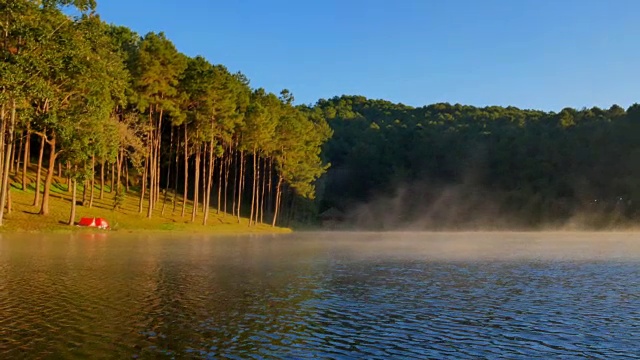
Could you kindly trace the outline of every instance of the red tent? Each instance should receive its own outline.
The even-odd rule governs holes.
[[[108,229],[109,225],[107,221],[103,218],[98,218],[84,217],[79,221],[78,226],[95,227],[102,229]]]
[[[80,223],[79,221],[78,226],[96,227],[95,221],[95,218],[91,218],[83,217],[85,218],[81,218]]]
[[[96,218],[94,219],[95,223],[95,226],[102,229],[108,229],[109,227],[109,225],[107,221],[103,218]]]

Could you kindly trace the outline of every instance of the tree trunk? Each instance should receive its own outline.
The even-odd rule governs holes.
[[[104,199],[104,195],[105,175],[105,163],[104,159],[101,160],[100,177],[100,193],[99,198],[100,200]]]
[[[31,160],[31,142],[32,132],[29,125],[28,129],[27,138],[27,148],[26,152],[27,156],[25,157],[26,161],[26,168],[28,168],[32,165]]]
[[[77,181],[74,177],[74,179],[72,179],[72,195],[71,210],[68,225],[73,226],[75,223],[75,219],[77,196]]]
[[[228,200],[228,186],[229,174],[232,161],[232,149],[230,144],[228,150],[227,155],[225,161],[225,167],[224,171],[225,173],[224,178],[225,176],[224,183],[224,213],[228,213],[228,206],[227,208]]]
[[[63,175],[62,167],[62,163],[60,162],[58,162],[58,177],[62,177],[63,176],[62,173]]]
[[[48,141],[50,147],[50,151],[48,168],[47,175],[45,179],[45,183],[40,214],[45,216],[49,214],[49,199],[51,186],[55,169],[56,151],[56,139],[55,137]]]
[[[166,180],[163,199],[163,203],[161,211],[161,215],[164,215],[167,199],[170,182],[171,169],[171,165],[170,163],[167,167],[167,171]],[[172,158],[174,131],[175,127],[171,127],[170,136],[169,158],[170,159]],[[175,193],[174,196],[175,198]]]
[[[115,188],[116,194],[119,194],[121,183],[122,172],[122,168],[124,161],[124,152],[122,151],[118,151],[117,158],[116,175],[115,184]]]
[[[201,151],[200,145],[196,145],[195,164],[195,170],[194,189],[193,204],[192,211],[191,222],[195,222],[195,219],[198,213],[199,201],[198,195],[199,191],[200,169]]]
[[[173,208],[172,213],[175,212],[177,203],[177,196],[178,184],[177,180],[179,175],[179,145],[180,131],[179,133],[180,128],[178,127],[176,131],[178,131],[176,144],[175,163],[174,187],[173,200]]]
[[[37,169],[36,175],[35,194],[34,199],[33,206],[37,206],[40,201],[41,181],[41,177],[43,159],[45,143],[45,137],[41,135],[41,140],[39,154]]]
[[[238,170],[240,165],[239,160],[234,165],[234,176],[233,180],[232,199],[232,215],[235,216],[237,215],[236,210],[236,203],[237,195],[236,193],[238,186],[239,181],[238,176]],[[234,156],[232,157],[239,159],[239,155],[237,149],[238,148],[234,148]]]
[[[17,138],[18,142],[13,141],[13,147],[11,151],[11,167],[10,172],[16,175],[19,168],[19,164],[20,162],[19,157],[20,159],[19,154],[22,150],[23,137],[21,133]],[[14,131],[15,133],[15,128]]]
[[[4,168],[2,174],[2,187],[0,193],[0,226],[3,226],[5,207],[7,203],[7,199],[9,192],[9,175],[12,156],[12,151],[14,143],[14,135],[16,120],[16,107],[17,107],[15,99],[12,99],[10,122],[7,132],[8,137],[5,148]],[[3,136],[6,134],[0,134]]]
[[[223,177],[223,173],[225,161],[224,157],[220,159],[218,169],[217,198],[217,214],[220,214],[222,203],[222,197]]]
[[[207,165],[208,143],[204,143],[203,148],[201,154],[201,168],[200,172],[201,176],[199,199],[201,203],[203,215],[205,213],[206,209],[205,210],[206,200],[206,192],[207,176],[208,172],[207,169]]]
[[[88,208],[92,208],[94,200],[95,177],[94,175],[95,167],[95,155],[92,155],[91,163],[91,167],[90,190],[90,198]]]
[[[125,175],[125,192],[129,192],[129,183],[130,185],[129,176],[129,167],[127,163],[125,162],[127,161],[125,157],[124,165]]]
[[[22,173],[22,190],[24,191],[26,190],[28,185],[27,170],[28,165],[29,161],[30,149],[30,142],[31,134],[30,130],[27,130],[26,141],[25,140],[24,153],[23,159],[22,166],[23,164]]]
[[[256,149],[254,146],[253,153],[253,158],[252,165],[253,169],[252,176],[252,193],[250,213],[249,219],[248,226],[252,226],[254,219],[255,212],[255,208],[257,193],[257,156]]]
[[[149,165],[149,197],[146,217],[151,219],[153,208],[153,203],[155,199],[155,174],[156,170],[155,157],[155,146],[153,138],[154,133],[151,128],[149,131],[149,152],[147,161]],[[151,117],[150,120],[151,123]]]
[[[202,211],[204,212],[205,203],[206,179],[205,177],[207,173],[206,170],[206,163],[207,159],[206,156],[207,152],[206,147],[207,149],[207,145],[206,143],[203,145],[204,149],[201,153],[201,172],[200,170],[201,178],[201,191],[199,195],[199,199],[201,199]]]
[[[3,102],[0,106],[0,124],[1,122],[0,129],[0,190],[1,192],[2,182],[4,171],[5,148],[6,128],[7,122],[5,118],[6,116],[6,107]]]
[[[161,168],[160,166],[161,162],[162,134],[163,114],[164,110],[161,108],[159,111],[157,133],[155,140],[156,141],[155,160],[156,168],[154,172],[155,174],[155,180],[154,189],[155,187],[153,208],[155,209],[156,206],[159,201],[161,192]]]
[[[113,191],[114,186],[115,182],[115,164],[113,163],[111,163],[110,172],[110,184],[109,193],[112,193]]]
[[[262,170],[261,174],[262,182],[262,186],[260,199],[259,212],[259,223],[263,224],[264,216],[264,208],[265,200],[266,188],[267,184],[266,177],[267,169],[266,171],[267,164],[266,166],[267,162],[265,159],[263,162],[262,160]]]
[[[214,168],[215,163],[214,152],[214,141],[212,140],[210,141],[209,150],[208,167],[207,182],[205,194],[205,203],[204,210],[203,225],[206,225],[208,217],[210,210],[210,206],[211,191],[213,182]]]
[[[82,182],[83,186],[82,205],[82,206],[86,206],[87,205],[88,185],[89,180],[87,179],[86,179]],[[77,166],[75,166],[75,171],[77,175]],[[85,165],[83,161],[83,166],[86,166],[86,163]],[[76,182],[77,184],[77,179]]]
[[[19,135],[17,138],[18,139],[18,143],[16,144],[17,148],[13,150],[15,151],[13,155],[15,159],[15,167],[14,174],[17,176],[19,172],[22,168],[21,169],[22,162],[22,158],[24,150],[25,142],[25,135],[24,130],[20,130]]]
[[[67,160],[66,164],[67,174],[66,180],[67,188],[67,192],[70,193],[71,193],[72,189],[71,178],[70,176],[71,172],[70,168],[70,164]]]
[[[184,127],[184,169],[184,182],[183,199],[181,216],[184,217],[185,215],[187,198],[188,188],[188,136],[187,125],[185,122]]]
[[[272,222],[272,226],[275,227],[277,222],[277,219],[279,211],[281,196],[281,192],[283,179],[281,175],[280,174],[276,189],[276,194],[274,208],[274,213]]]
[[[209,147],[210,149],[209,143],[205,143],[203,147],[204,147],[202,154],[203,154],[202,167],[202,180],[201,189],[202,187],[201,197],[203,217],[203,225],[206,225],[206,219],[208,215],[207,192],[208,185],[209,179],[208,175],[209,173],[208,161],[209,157],[208,155],[210,152]]]
[[[147,166],[148,168],[147,160],[145,160],[144,169],[141,181],[140,195],[139,204],[139,213],[142,213],[143,209],[143,203],[146,191]]]
[[[268,191],[266,207],[268,209],[272,209],[273,203],[273,159],[269,157],[268,162],[268,183],[267,187]]]
[[[244,170],[245,160],[243,151],[240,151],[240,160],[239,167],[240,165],[239,174],[238,190],[237,209],[237,217],[238,223],[240,223],[241,217],[241,206],[242,194],[244,187],[244,177],[245,179]]]

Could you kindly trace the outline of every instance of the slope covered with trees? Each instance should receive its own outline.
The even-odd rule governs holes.
[[[320,160],[320,147],[332,134],[324,119],[306,109],[294,106],[292,94],[284,89],[279,96],[249,87],[249,81],[242,73],[231,74],[223,65],[214,65],[202,57],[190,58],[183,54],[161,33],[151,33],[141,36],[124,27],[105,24],[94,11],[97,4],[92,0],[0,0],[0,224],[9,210],[12,184],[23,191],[35,189],[33,203],[43,217],[49,214],[49,202],[54,174],[66,178],[67,187],[72,196],[68,224],[74,224],[77,202],[91,208],[95,198],[103,199],[105,190],[116,192],[116,209],[125,196],[139,196],[139,212],[150,218],[159,211],[178,211],[193,222],[199,216],[206,225],[210,210],[230,213],[237,217],[250,216],[249,225],[266,222],[276,225],[285,209],[290,218],[292,198],[314,198],[314,182],[328,167]],[[28,170],[35,166],[36,183],[29,183]],[[62,11],[70,7],[82,15],[71,17]],[[194,204],[186,214],[188,199]]]
[[[417,108],[353,95],[318,101],[314,106],[295,106],[293,96],[287,89],[276,95],[250,86],[248,78],[199,56],[189,57],[181,53],[163,33],[136,34],[128,28],[104,23],[95,12],[94,0],[0,0],[0,223],[11,210],[11,191],[33,192],[33,209],[47,217],[54,179],[66,179],[64,185],[70,197],[68,224],[74,224],[77,204],[90,208],[110,192],[116,208],[136,196],[138,213],[150,218],[178,212],[185,221],[208,223],[211,212],[249,218],[248,223],[288,224],[291,219],[312,224],[327,210],[350,226],[380,229],[487,228],[523,228],[570,225],[600,227],[628,224],[640,217],[640,141],[640,106],[562,110],[558,113],[513,108],[435,104]],[[81,15],[71,17],[65,8]]]
[[[321,211],[333,207],[344,212],[350,224],[376,228],[484,228],[499,227],[522,228],[571,225],[591,227],[603,227],[630,223],[640,217],[640,106],[634,105],[627,110],[615,105],[608,109],[595,108],[578,110],[567,108],[557,113],[495,106],[482,108],[442,103],[417,108],[356,96],[343,96],[317,102],[314,110],[322,114],[334,131],[334,137],[324,146],[324,156],[333,165],[323,179],[320,194]]]

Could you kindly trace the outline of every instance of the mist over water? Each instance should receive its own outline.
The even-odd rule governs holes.
[[[510,358],[635,358],[640,327],[640,233],[532,232],[332,232],[258,236],[210,237],[201,235],[125,236],[115,233],[106,234],[33,237],[0,235],[0,358],[97,358],[243,358],[254,357],[299,358],[479,358],[500,356]]]
[[[328,232],[315,234],[315,239],[328,242],[337,251],[355,258],[391,258],[433,261],[515,261],[519,260],[538,261],[640,261],[640,233],[634,232],[572,232],[568,231],[546,232],[511,232],[507,231],[485,232],[423,232],[401,231],[379,232],[357,232]]]
[[[631,199],[622,197],[602,198],[587,194],[582,195],[580,203],[557,199],[552,203],[548,203],[538,196],[531,195],[526,201],[507,192],[488,189],[477,184],[471,169],[467,180],[455,185],[436,185],[428,183],[414,183],[397,185],[392,193],[374,196],[368,201],[350,204],[345,210],[344,219],[331,227],[368,231],[515,231],[546,230],[557,231],[561,230],[578,231],[611,230],[640,230],[625,214]]]

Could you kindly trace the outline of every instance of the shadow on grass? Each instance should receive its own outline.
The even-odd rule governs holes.
[[[51,186],[51,193],[68,193],[67,186],[68,185],[57,182],[53,182]]]
[[[101,209],[103,210],[114,211],[118,209],[114,209],[113,206],[104,205],[102,204],[98,204],[94,203],[92,207],[91,206],[90,208],[95,209]],[[88,208],[90,207],[87,206],[85,207]]]

